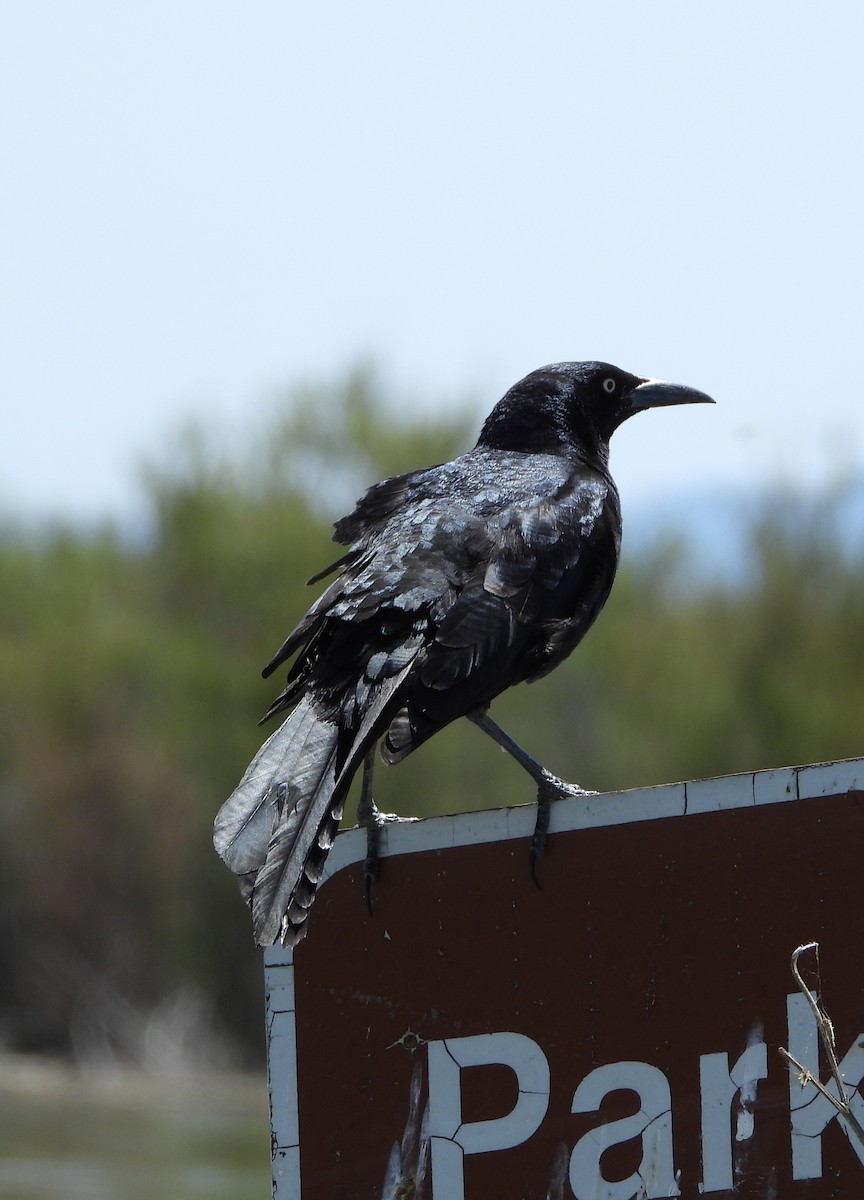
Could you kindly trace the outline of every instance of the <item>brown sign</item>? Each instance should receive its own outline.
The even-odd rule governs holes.
[[[311,920],[310,936],[291,954],[277,947],[265,953],[276,1197],[283,1200],[628,1200],[654,1197],[840,1200],[864,1194],[864,1146],[813,1083],[802,1085],[780,1055],[781,1046],[829,1084],[813,1012],[789,973],[791,951],[809,939],[820,942],[822,985],[854,1114],[864,1120],[864,1102],[855,1089],[864,1076],[864,946],[860,862],[864,848],[864,760],[731,777],[557,802],[539,890],[529,880],[528,847],[534,810],[521,808],[435,819],[390,828],[371,919],[363,902],[363,834],[339,835]]]

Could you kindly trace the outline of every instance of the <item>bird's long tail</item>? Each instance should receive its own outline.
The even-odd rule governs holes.
[[[255,940],[261,946],[281,940],[293,946],[305,933],[307,915],[341,816],[353,769],[336,772],[335,765],[339,729],[337,723],[321,719],[312,700],[305,697],[258,751],[236,789],[220,809],[214,825],[214,845],[220,856],[238,877],[242,893],[252,909]]]
[[[234,792],[218,811],[214,827],[214,845],[221,858],[239,878],[241,891],[252,909],[255,940],[261,946],[281,941],[292,946],[304,936],[308,914],[343,811],[345,800],[354,773],[400,704],[399,691],[423,642],[421,633],[414,633],[384,665],[378,664],[380,674],[371,687],[365,682],[364,702],[346,753],[339,746],[346,733],[339,721],[323,716],[313,695],[304,696],[287,719],[261,747]]]

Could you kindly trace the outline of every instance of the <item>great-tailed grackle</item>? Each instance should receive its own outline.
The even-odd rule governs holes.
[[[619,497],[608,468],[609,438],[625,418],[650,407],[713,401],[701,392],[663,381],[636,377],[604,362],[557,363],[534,371],[509,390],[489,415],[474,449],[447,463],[385,480],[369,489],[351,514],[336,523],[334,540],[349,547],[346,554],[310,582],[340,571],[265,668],[265,678],[296,653],[286,685],[265,716],[294,710],[263,745],[215,820],[215,849],[237,876],[252,911],[256,942],[295,944],[306,932],[308,912],[356,770],[365,762],[362,818],[373,833],[380,819],[371,800],[371,763],[378,740],[386,763],[396,763],[458,716],[468,716],[516,757],[536,781],[540,803],[535,849],[541,844],[550,798],[580,790],[561,782],[525,754],[488,717],[489,702],[512,684],[541,678],[571,653],[602,609],[617,570],[621,529]]]

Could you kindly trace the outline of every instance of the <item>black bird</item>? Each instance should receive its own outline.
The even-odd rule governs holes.
[[[610,436],[624,420],[645,408],[712,401],[708,395],[680,385],[634,376],[604,362],[570,362],[542,367],[514,385],[491,411],[474,449],[450,462],[386,480],[368,489],[352,513],[336,523],[334,540],[350,548],[338,561],[309,582],[341,572],[309,610],[262,673],[267,677],[296,653],[285,687],[264,718],[294,709],[259,751],[215,820],[214,845],[234,873],[251,908],[256,942],[294,944],[305,935],[308,915],[353,775],[365,763],[361,818],[373,835],[382,818],[371,800],[371,767],[378,740],[385,762],[396,763],[457,717],[468,716],[516,757],[537,782],[539,807],[535,850],[541,847],[551,798],[580,790],[558,780],[517,747],[488,717],[489,702],[514,683],[537,680],[558,665],[578,644],[606,602],[618,565],[621,528],[619,497],[608,466]]]

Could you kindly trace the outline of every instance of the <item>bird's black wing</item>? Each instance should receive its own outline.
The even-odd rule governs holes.
[[[399,688],[403,698],[388,737],[384,755],[396,761],[445,724],[481,706],[514,683],[545,674],[574,648],[601,608],[614,577],[620,531],[617,494],[609,477],[580,461],[557,456],[476,449],[453,462],[377,484],[336,528],[338,540],[354,535],[341,574],[312,607],[267,668],[267,673],[298,650],[284,693],[273,703],[271,714],[291,705],[311,686],[338,701],[342,723],[353,726],[377,677],[401,668],[400,646],[410,642],[415,662]]]
[[[400,511],[413,507],[424,496],[436,495],[440,500],[440,486],[436,488],[437,476],[443,468],[434,466],[386,479],[370,487],[360,499],[351,513],[337,521],[334,527],[334,541],[350,548],[346,553],[310,578],[308,584],[316,583],[338,570],[341,575],[310,609],[266,665],[262,673],[265,679],[321,632],[323,618],[341,597],[366,593],[368,606],[368,596],[377,590],[366,571],[371,565],[373,578],[376,571],[392,582],[398,575],[396,560],[404,548],[401,538],[387,535],[387,521]],[[292,702],[292,697],[282,694],[265,716],[265,720]],[[302,664],[295,664],[288,682],[302,673]]]

